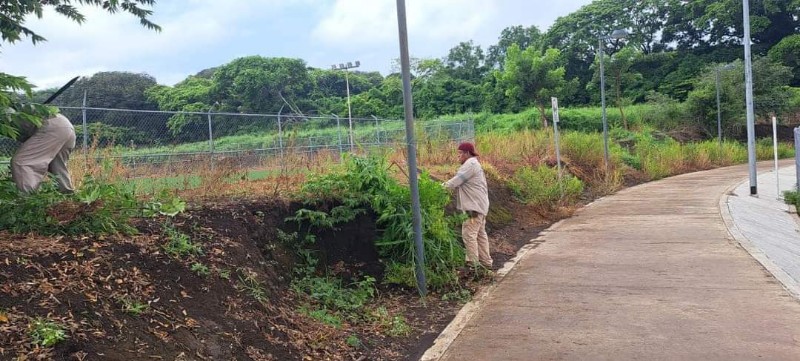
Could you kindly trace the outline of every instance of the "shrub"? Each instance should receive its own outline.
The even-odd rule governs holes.
[[[353,219],[355,214],[368,207],[377,215],[376,224],[382,229],[381,238],[375,242],[381,257],[388,262],[403,265],[397,269],[412,270],[411,274],[404,272],[393,274],[388,272],[384,281],[408,285],[414,281],[414,266],[416,257],[409,189],[391,177],[384,159],[376,156],[366,157],[346,156],[343,168],[326,175],[311,179],[303,187],[303,196],[310,203],[320,202],[324,199],[333,199],[343,204],[327,212],[300,210],[292,220],[309,222],[319,226],[332,227],[336,224]],[[431,275],[432,280],[445,280],[449,283],[457,281],[454,269],[464,264],[464,251],[453,228],[461,219],[445,215],[444,208],[450,201],[450,195],[438,182],[431,179],[427,173],[422,173],[419,183],[426,275]],[[436,287],[446,285],[430,282],[431,286]]]

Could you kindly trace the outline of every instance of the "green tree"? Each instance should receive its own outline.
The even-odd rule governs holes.
[[[481,84],[484,71],[480,47],[475,47],[470,43],[461,43],[458,47],[451,49],[449,56],[444,59],[420,59],[416,64],[415,76],[412,82],[412,89],[414,96],[414,106],[416,116],[424,118],[432,118],[439,115],[460,113],[480,109],[483,103]]]
[[[83,105],[84,94],[86,94],[86,103],[88,107],[101,108],[143,110],[153,110],[158,109],[158,105],[146,97],[145,91],[151,87],[157,85],[155,78],[147,74],[140,74],[128,72],[99,72],[87,77],[83,77],[65,91],[53,102],[61,108],[61,112],[70,119],[74,121],[82,117],[81,111],[77,109],[66,109],[62,107],[79,107]],[[150,113],[118,112],[94,109],[89,109],[85,111],[89,136],[105,144],[131,142],[140,143],[144,140],[151,140],[157,138],[159,133],[165,131],[164,120]],[[44,99],[53,91],[47,90],[34,95],[39,102]],[[79,133],[84,130],[78,129]]]
[[[786,37],[768,51],[768,55],[773,61],[781,63],[786,66],[792,68],[793,74],[793,78],[790,85],[796,87],[800,87],[800,34],[794,34]]]
[[[310,69],[309,73],[313,83],[313,89],[309,97],[313,108],[320,114],[336,114],[342,116],[347,116],[347,106],[346,102],[348,80],[346,81],[345,74],[349,81],[349,86],[351,97],[351,103],[354,96],[365,92],[380,86],[383,81],[383,76],[377,72],[369,72],[351,71],[346,74],[342,70]],[[360,113],[354,113],[355,116]]]
[[[624,12],[623,4],[616,0],[597,0],[566,16],[558,18],[543,37],[543,46],[547,48],[555,48],[561,51],[566,72],[566,78],[578,78],[581,84],[588,84],[593,78],[592,65],[595,61],[599,46],[608,53],[614,53],[623,47],[624,43],[619,40],[610,40],[600,43],[597,39],[608,36],[614,29],[630,29],[630,15]],[[588,103],[591,96],[584,87],[580,87],[572,100],[573,103]],[[566,98],[564,103],[569,103]]]
[[[367,91],[351,97],[351,106],[353,114],[357,114],[361,116],[375,116],[383,118],[391,118],[398,119],[403,117],[403,96],[402,81],[399,74],[389,74],[380,85]]]
[[[464,113],[471,111],[477,111],[481,109],[483,101],[481,85],[471,83],[465,80],[453,77],[447,74],[439,74],[433,77],[415,85],[414,92],[414,102],[416,115],[423,118],[432,118],[439,115]]]
[[[514,99],[521,107],[535,105],[539,110],[543,126],[547,127],[547,120],[545,110],[546,105],[550,103],[550,97],[562,97],[570,93],[577,84],[577,80],[569,81],[565,80],[565,70],[560,61],[560,51],[556,49],[549,49],[543,53],[535,48],[529,48],[523,51],[516,45],[512,45],[508,50],[504,71],[497,74],[499,82],[505,90],[505,94]]]
[[[465,81],[474,84],[479,84],[482,80],[488,70],[484,53],[480,46],[474,45],[473,41],[462,42],[450,50],[445,60],[445,69],[451,77]]]
[[[498,40],[498,43],[489,47],[486,62],[489,67],[502,69],[508,49],[513,44],[518,45],[522,51],[530,47],[541,48],[542,34],[540,30],[535,26],[525,27],[518,25],[503,29]]]
[[[789,110],[791,93],[787,89],[787,85],[791,78],[791,69],[766,57],[754,57],[753,64],[753,84],[754,106],[757,118],[765,119],[771,114],[782,114]],[[735,124],[742,124],[745,119],[745,97],[744,70],[742,61],[735,61],[731,69],[720,72],[720,95],[723,127],[729,129]],[[713,64],[704,68],[699,77],[695,79],[695,88],[689,94],[687,101],[688,109],[701,126],[711,133],[715,133],[716,125],[716,90],[715,69],[722,64]]]
[[[158,104],[158,108],[161,110],[183,112],[207,112],[211,109],[214,102],[211,95],[213,86],[212,80],[196,76],[191,76],[172,87],[159,85],[149,88],[145,93],[148,99]],[[204,120],[200,116],[183,113],[173,115],[166,123],[173,135],[179,134],[190,122],[201,122]]]
[[[277,113],[285,104],[294,112],[305,112],[311,109],[308,97],[313,88],[313,83],[304,61],[300,59],[280,58],[267,58],[259,56],[250,56],[236,59],[229,63],[220,67],[214,74],[213,79],[214,85],[212,95],[220,104],[222,110],[247,113]]]
[[[664,42],[676,42],[678,48],[685,49],[703,48],[720,45],[740,45],[743,34],[743,9],[741,0],[669,0],[671,14],[667,25],[664,30]],[[753,51],[762,54],[786,37],[800,31],[800,3],[796,0],[750,0],[750,9],[751,35],[754,45]]]
[[[87,77],[81,78],[59,96],[54,103],[58,105],[75,107],[83,105],[84,91],[86,94],[87,106],[91,107],[120,109],[151,110],[157,109],[157,104],[146,97],[145,91],[157,84],[156,79],[148,74],[140,73],[110,71],[112,72],[99,72]]]
[[[0,4],[0,37],[3,43],[15,43],[27,37],[35,44],[47,40],[42,36],[26,26],[25,21],[30,15],[41,19],[46,8],[52,9],[58,14],[78,23],[83,23],[85,18],[74,5],[84,5],[101,7],[110,13],[125,12],[139,18],[140,22],[144,27],[159,31],[160,27],[149,20],[152,11],[141,7],[155,5],[155,0],[19,0],[15,1],[5,1]],[[32,86],[25,78],[4,73],[0,73],[0,110],[0,136],[7,136],[15,139],[18,135],[20,122],[27,121],[39,125],[42,118],[55,114],[56,108],[44,106],[33,101]]]
[[[632,30],[629,36],[629,43],[633,44],[638,47],[643,54],[649,54],[665,50],[667,46],[661,39],[661,34],[667,22],[670,12],[670,8],[668,2],[663,0],[626,0],[618,2],[622,8],[622,12],[629,15],[630,23],[625,25]]]
[[[630,94],[626,94],[626,89],[636,82],[642,79],[641,74],[631,71],[632,65],[639,59],[640,55],[639,51],[631,47],[627,47],[614,54],[604,58],[605,77],[608,81],[608,85],[613,96],[614,103],[619,110],[624,129],[629,129],[623,106],[630,105],[633,101],[634,95]],[[595,82],[589,85],[592,87],[599,83],[599,64],[596,64]]]

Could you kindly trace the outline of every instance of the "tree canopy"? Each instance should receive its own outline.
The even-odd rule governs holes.
[[[58,14],[78,23],[83,23],[86,19],[78,10],[75,5],[83,5],[100,7],[110,13],[125,12],[138,18],[144,27],[155,30],[160,32],[160,27],[149,20],[152,11],[141,6],[151,6],[155,4],[155,0],[17,0],[0,2],[0,47],[5,43],[14,43],[28,38],[34,45],[47,39],[25,25],[25,19],[31,15],[41,19],[46,8],[51,8]],[[7,136],[15,139],[18,135],[19,123],[28,122],[39,125],[42,119],[55,113],[56,109],[32,101],[32,85],[24,78],[0,72],[0,121],[0,136]]]
[[[547,122],[545,111],[550,97],[557,96],[562,106],[598,105],[600,101],[598,62],[601,51],[605,60],[608,101],[620,110],[623,127],[626,123],[625,105],[656,99],[670,102],[707,101],[707,77],[710,64],[734,63],[742,57],[742,10],[739,0],[596,0],[557,20],[545,32],[532,25],[511,25],[500,32],[494,44],[484,47],[469,39],[463,39],[437,58],[412,58],[412,79],[416,117],[428,118],[466,112],[517,112],[534,105],[538,110],[543,125]],[[299,113],[306,115],[347,115],[347,88],[354,117],[399,118],[403,115],[402,86],[397,70],[385,76],[377,72],[349,71],[310,68],[303,59],[259,56],[247,56],[203,70],[173,86],[155,85],[155,79],[145,74],[109,72],[80,80],[72,91],[64,94],[59,104],[79,105],[83,89],[90,88],[89,105],[96,106],[196,112]],[[760,109],[780,109],[786,102],[779,90],[800,84],[800,0],[751,0],[753,54],[760,61],[755,83],[768,89],[759,90],[756,101]],[[15,95],[31,90],[25,79],[1,74],[3,94],[15,96],[0,99],[0,106],[15,101],[0,121],[0,134],[13,134],[13,117],[34,119],[53,110]],[[27,1],[17,10],[18,14],[36,14],[37,7],[66,5],[59,13],[77,21],[83,21],[69,4],[109,6],[126,11],[141,19],[143,25],[158,29],[146,19],[150,13],[139,6],[151,5],[153,1]],[[178,136],[204,121],[200,116],[178,115],[163,124]],[[36,42],[40,40],[32,30],[5,26],[3,41],[16,41],[26,36]],[[608,37],[616,29],[626,30],[629,35],[620,40]],[[692,113],[702,122],[710,116],[704,109]],[[14,9],[7,4],[0,7],[6,13]],[[782,81],[764,85],[770,78]],[[792,89],[782,94],[798,93]],[[97,97],[101,91],[109,96]]]

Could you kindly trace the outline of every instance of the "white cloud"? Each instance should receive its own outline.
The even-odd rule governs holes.
[[[127,14],[110,15],[100,9],[89,7],[81,8],[87,19],[86,23],[79,25],[48,10],[42,20],[31,19],[26,25],[47,38],[47,42],[34,47],[26,40],[14,45],[3,44],[0,50],[0,71],[24,76],[40,87],[60,86],[75,75],[89,76],[99,71],[125,71],[150,73],[162,84],[173,84],[205,68],[221,65],[239,56],[256,55],[303,58],[312,66],[327,67],[334,62],[361,60],[362,70],[388,72],[393,59],[398,57],[396,2],[391,0],[159,0],[154,8],[153,20],[164,29],[159,33],[143,28],[135,18]],[[414,57],[440,57],[459,42],[473,40],[484,47],[494,43],[503,28],[515,25],[548,24],[591,0],[406,0],[410,48]]]
[[[159,33],[142,27],[136,18],[127,14],[110,15],[101,9],[90,7],[80,9],[87,19],[84,24],[80,25],[47,9],[42,19],[31,19],[25,25],[49,40],[34,47],[28,40],[4,47],[0,59],[0,65],[5,72],[27,75],[33,82],[41,87],[56,86],[77,75],[90,75],[97,71],[120,70],[143,72],[160,65],[153,62],[174,62],[184,56],[196,56],[213,48],[217,44],[236,37],[247,30],[237,26],[241,21],[275,13],[280,7],[290,5],[298,1],[256,0],[190,0],[183,2],[176,2],[155,8],[154,21],[164,29]]]
[[[397,41],[396,1],[356,0],[336,0],[330,10],[313,30],[312,37],[329,46],[344,46],[353,48]],[[459,41],[469,39],[488,21],[496,15],[496,7],[494,2],[481,0],[413,0],[406,3],[407,23],[409,36],[416,39],[438,41]]]

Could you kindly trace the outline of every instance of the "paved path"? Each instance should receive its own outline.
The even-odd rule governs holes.
[[[800,239],[800,225],[793,206],[787,205],[782,199],[783,191],[793,189],[796,182],[795,166],[780,168],[778,182],[774,171],[759,175],[758,180],[759,197],[749,197],[749,181],[744,181],[733,190],[728,197],[724,197],[722,207],[727,207],[728,215],[724,214],[729,230],[736,235],[748,252],[770,271],[796,298],[800,296]],[[777,192],[780,185],[781,193]]]
[[[429,353],[422,359],[470,360],[800,360],[800,305],[782,285],[732,237],[720,212],[731,198],[726,195],[748,175],[746,165],[674,177],[628,189],[589,205],[575,216],[556,224],[541,237],[544,243],[526,254],[512,270],[477,304],[468,306],[475,312],[462,330],[448,330],[455,338],[443,354]],[[733,217],[723,211],[730,225]],[[758,171],[769,172],[769,166]]]

